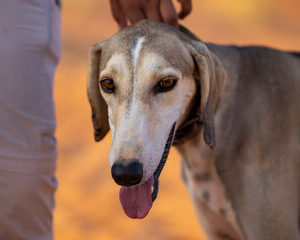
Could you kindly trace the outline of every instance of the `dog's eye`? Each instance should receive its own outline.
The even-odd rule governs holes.
[[[156,86],[155,87],[155,92],[165,92],[170,90],[174,88],[177,82],[177,79],[173,78],[166,78],[161,80],[160,80]]]
[[[100,85],[104,92],[109,93],[113,93],[115,88],[114,83],[112,79],[104,79],[100,81]]]

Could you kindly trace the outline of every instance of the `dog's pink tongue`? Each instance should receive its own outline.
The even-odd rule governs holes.
[[[121,187],[119,195],[120,201],[122,205],[124,211],[128,217],[141,219],[145,217],[146,217],[152,206],[151,188],[153,185],[154,181],[154,177],[152,175],[147,181],[142,184],[136,186],[126,187]]]

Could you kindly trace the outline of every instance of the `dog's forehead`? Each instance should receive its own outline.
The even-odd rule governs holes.
[[[137,27],[136,28],[132,27],[124,30],[118,33],[108,40],[102,50],[101,63],[101,69],[104,69],[107,64],[112,57],[113,56],[122,54],[129,68],[132,68],[135,63],[138,59],[147,57],[150,53],[153,57],[153,53],[163,59],[171,66],[177,68],[182,72],[191,71],[191,66],[193,66],[192,58],[189,53],[184,43],[177,35],[172,32],[161,31],[157,31],[141,29]]]

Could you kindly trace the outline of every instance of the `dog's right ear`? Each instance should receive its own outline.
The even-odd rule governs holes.
[[[105,40],[98,44],[91,47],[89,55],[89,76],[87,90],[89,102],[91,106],[92,112],[92,118],[94,129],[94,137],[97,142],[103,139],[109,131],[108,114],[107,104],[106,103],[101,95],[99,85],[99,72],[102,48],[105,42]]]

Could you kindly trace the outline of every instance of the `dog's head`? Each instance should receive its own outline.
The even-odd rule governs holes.
[[[112,144],[109,157],[113,179],[122,187],[120,193],[120,200],[127,215],[133,218],[144,218],[150,209],[158,191],[158,177],[165,161],[176,130],[187,119],[191,110],[197,108],[197,114],[201,117],[204,128],[204,140],[211,147],[215,147],[214,116],[218,98],[219,79],[225,77],[222,69],[216,58],[201,41],[194,39],[172,27],[162,24],[146,20],[122,30],[111,38],[92,47],[90,53],[90,74],[88,84],[88,95],[92,110],[92,116],[96,141],[100,141],[110,129],[112,136]]]

